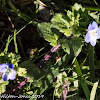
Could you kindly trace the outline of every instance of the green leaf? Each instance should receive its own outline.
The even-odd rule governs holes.
[[[76,37],[72,39],[70,43],[70,46],[75,57],[77,57],[81,51],[82,49],[83,44],[84,46],[83,39],[79,37]]]
[[[65,28],[63,27],[68,28],[69,26],[70,18],[68,16],[64,16],[66,15],[59,13],[61,14],[57,13],[56,13],[51,20],[52,24],[56,25],[55,24],[58,26],[58,28]],[[57,24],[58,24],[59,25],[57,25]],[[55,25],[55,27],[56,27],[56,26]]]
[[[90,100],[94,100],[95,98],[95,96],[98,84],[98,81],[94,83],[90,96]]]
[[[25,76],[31,78],[35,80],[38,80],[44,77],[47,73],[42,70],[38,69],[30,60],[25,60],[27,61],[22,62],[19,66],[23,68],[26,68],[27,74],[25,74]]]
[[[59,40],[59,42],[66,53],[67,52],[69,54],[73,54],[74,57],[77,57],[81,51],[82,49],[83,43],[83,39],[79,37],[76,37],[70,40],[64,39]]]
[[[64,33],[65,36],[70,36],[71,34],[70,29],[69,31],[70,23],[70,18],[69,17],[64,15],[65,14],[55,14],[51,20],[52,24],[52,27],[57,28],[59,31],[60,32]]]
[[[57,45],[57,41],[59,37],[59,31],[57,29],[53,29],[51,26],[51,23],[47,23],[46,22],[38,24],[38,28],[37,26],[40,36],[43,37],[46,41],[51,42],[49,43],[53,46],[56,46]]]
[[[0,94],[4,93],[6,90],[6,85],[10,84],[9,83],[9,81],[5,81],[1,80],[0,81],[2,81],[0,84]]]
[[[69,54],[70,54],[70,47],[69,43],[70,41],[66,39],[60,39],[59,42],[61,45],[63,50]]]
[[[33,91],[30,91],[26,92],[26,94],[31,95],[33,94]]]
[[[95,19],[98,24],[99,20],[100,13],[96,14],[95,12],[91,12],[89,11],[88,13],[91,17]]]
[[[81,4],[75,3],[72,7],[73,12],[74,10],[79,11],[81,9],[83,11],[86,9],[84,8],[83,8]]]
[[[70,36],[71,34],[69,29],[61,29],[60,32],[64,33],[65,36]]]

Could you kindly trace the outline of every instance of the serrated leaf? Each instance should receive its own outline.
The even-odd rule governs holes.
[[[51,23],[47,23],[45,22],[43,23],[38,24],[38,26],[37,27],[41,37],[43,37],[46,41],[51,42],[49,43],[53,46],[56,46],[57,45],[57,41],[59,37],[59,33],[56,28],[55,32],[53,29],[52,31]]]
[[[57,13],[59,14],[55,14],[51,20],[52,24],[52,28],[53,27],[59,30],[59,32],[65,33],[63,34],[66,36],[70,36],[72,34],[76,36],[80,36],[81,34],[81,33],[78,27],[79,27],[80,13],[76,12],[77,13],[73,12],[72,12],[68,10],[67,13],[67,15],[61,14]]]
[[[72,47],[72,52],[73,52],[75,57],[77,57],[80,52],[81,52],[82,48],[82,47],[84,44],[83,43],[83,39],[79,37],[76,37],[72,39],[70,43],[71,49]]]
[[[51,20],[52,24],[52,27],[57,28],[59,31],[60,32],[64,33],[65,36],[70,36],[71,34],[68,28],[70,27],[70,21],[71,21],[69,17],[64,15],[65,14],[55,14]]]
[[[72,40],[63,39],[59,40],[59,42],[66,53],[67,52],[69,54],[73,54],[74,57],[77,57],[80,52],[81,52],[83,44],[83,39],[79,37],[75,37],[75,38],[70,39]]]

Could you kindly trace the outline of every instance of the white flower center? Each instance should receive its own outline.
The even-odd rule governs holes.
[[[89,31],[92,35],[96,34],[97,30],[98,29],[94,29],[90,31]]]
[[[7,73],[13,72],[12,71],[12,69],[10,68],[8,68],[6,72]]]

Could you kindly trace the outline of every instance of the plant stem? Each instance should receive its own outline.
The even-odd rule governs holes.
[[[90,78],[93,83],[95,78],[94,63],[94,47],[90,45],[89,46],[89,52],[88,50],[89,54],[89,60],[90,72]]]
[[[14,30],[14,42],[15,48],[15,52],[18,53],[18,49],[16,39],[16,34],[17,30]]]
[[[5,49],[4,48],[4,53],[6,53],[7,55],[9,45],[11,41],[10,42],[11,38],[10,40],[11,36],[9,34],[8,38]]]

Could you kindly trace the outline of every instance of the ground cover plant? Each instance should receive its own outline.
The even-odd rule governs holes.
[[[75,1],[71,0],[66,1],[66,0],[24,0],[18,1],[20,0],[0,0],[0,98],[1,100],[8,99],[6,100],[14,99],[18,99],[22,100],[26,99],[33,100],[39,100],[37,99],[44,100],[100,100],[100,85],[99,81],[100,77],[99,70],[100,72],[100,59],[99,55],[100,45],[100,21],[99,17],[100,13],[99,3],[97,1],[93,0],[90,3],[90,0],[86,1],[76,0]]]

